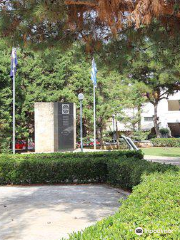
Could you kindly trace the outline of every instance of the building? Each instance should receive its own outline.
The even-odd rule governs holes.
[[[158,113],[158,121],[160,129],[163,128],[169,128],[173,137],[180,137],[180,91],[179,91],[173,95],[169,95],[168,99],[163,99],[159,102],[157,111]],[[154,112],[154,108],[152,104],[148,102],[144,104],[142,108],[141,119],[141,129],[145,131],[149,131],[150,130],[154,127],[153,120]],[[117,124],[114,124],[115,127],[113,127],[113,119],[112,119],[111,123],[109,122],[107,129],[112,131],[117,129],[115,129],[117,126],[118,131],[132,131],[132,126],[127,122],[128,123],[117,122]],[[137,109],[124,109],[124,111],[125,115],[132,118],[136,115],[137,115]],[[135,129],[139,128],[138,127],[136,123]]]

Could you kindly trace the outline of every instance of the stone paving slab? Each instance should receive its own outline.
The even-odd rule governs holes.
[[[81,230],[91,225],[105,217],[111,215],[118,210],[120,198],[125,198],[129,193],[123,191],[117,188],[113,188],[106,185],[91,185],[64,185],[42,186],[18,186],[14,187],[4,186],[0,187],[0,240],[58,240],[64,237],[68,237],[68,233],[75,231]]]

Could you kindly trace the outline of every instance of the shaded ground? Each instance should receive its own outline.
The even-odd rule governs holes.
[[[170,157],[179,157],[180,159],[180,148],[166,147],[153,147],[151,148],[143,148],[141,149],[144,154],[147,155],[155,156]]]
[[[67,237],[69,233],[83,229],[88,226],[105,217],[114,213],[119,208],[119,199],[127,196],[127,193],[119,189],[110,187],[106,185],[63,185],[59,186],[42,186],[20,187],[22,186],[14,187],[0,187],[0,240],[57,240],[63,237]]]

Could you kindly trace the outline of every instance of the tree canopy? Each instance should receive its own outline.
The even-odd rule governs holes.
[[[176,0],[158,0],[154,1],[150,0],[69,0],[12,0],[10,1],[0,0],[0,10],[1,14],[0,19],[0,31],[1,37],[8,39],[16,46],[16,42],[26,45],[31,44],[41,46],[48,44],[48,46],[59,45],[63,42],[64,46],[69,44],[77,39],[82,39],[86,42],[95,43],[99,46],[99,42],[109,40],[112,36],[125,31],[130,28],[139,28],[155,21],[163,25],[169,34],[172,34],[179,30],[180,24],[180,12],[179,7],[180,3]]]
[[[142,24],[148,24],[155,18],[167,24],[169,21],[174,24],[179,23],[180,18],[179,5],[178,1],[174,0],[170,1],[164,0],[158,0],[154,1],[150,0],[110,0],[112,1],[104,0],[65,0],[65,3],[73,8],[76,6],[76,11],[83,12],[93,9],[97,13],[96,17],[102,22],[110,26],[112,31],[115,29],[121,29],[125,26],[135,24],[137,28]],[[78,15],[76,15],[74,19],[78,19]],[[80,20],[80,15],[79,18]]]

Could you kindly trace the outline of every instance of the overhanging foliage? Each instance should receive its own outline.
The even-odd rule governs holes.
[[[15,43],[22,41],[24,45],[33,44],[44,45],[48,43],[49,46],[56,44],[56,42],[62,42],[67,45],[78,39],[82,39],[87,42],[96,42],[107,39],[129,28],[139,28],[140,26],[149,24],[155,20],[160,22],[170,34],[174,33],[179,29],[180,23],[179,3],[175,0],[170,1],[162,0],[153,1],[149,0],[110,0],[56,0],[52,1],[48,0],[19,0],[5,1],[1,0],[0,7],[1,14],[0,25],[0,32],[2,37],[5,37]]]

